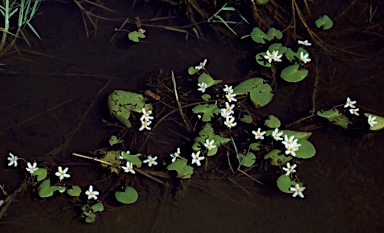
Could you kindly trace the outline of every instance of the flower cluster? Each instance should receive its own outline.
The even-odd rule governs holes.
[[[296,156],[296,152],[299,148],[302,145],[297,143],[298,139],[297,139],[292,135],[289,139],[287,135],[284,135],[284,141],[282,141],[282,144],[284,144],[286,149],[285,154],[287,155],[291,155],[295,157]]]
[[[230,104],[230,102],[234,101],[235,102],[237,101],[235,97],[236,97],[236,94],[233,94],[233,87],[231,86],[225,85],[225,87],[223,90],[225,93],[225,97],[226,97],[228,102],[225,102],[225,108],[222,108],[221,111],[221,115],[224,119],[225,118],[224,124],[229,128],[231,128],[237,125],[237,122],[236,124],[235,119],[232,115],[234,112],[235,105],[234,104]]]
[[[151,117],[152,111],[150,110],[147,111],[145,108],[142,108],[142,114],[143,114],[140,119],[141,123],[141,128],[140,126],[139,131],[141,131],[145,129],[147,130],[151,130],[151,127],[148,126],[153,122],[151,120],[155,118],[152,115]]]
[[[279,52],[276,50],[271,53],[270,54],[269,50],[267,50],[266,55],[263,57],[268,60],[268,63],[272,63],[272,59],[275,62],[280,62],[283,60],[279,59],[282,57],[282,54],[279,55]]]
[[[359,108],[357,108],[355,107],[356,101],[351,100],[348,96],[347,99],[345,106],[344,104],[344,108],[349,108],[349,112],[354,115],[359,116],[359,112],[358,114]]]

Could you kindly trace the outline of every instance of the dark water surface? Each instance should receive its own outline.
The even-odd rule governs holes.
[[[6,158],[10,151],[30,161],[37,160],[40,166],[57,165],[69,166],[71,170],[71,183],[86,186],[94,182],[101,194],[113,190],[120,181],[116,176],[110,176],[91,161],[74,158],[72,152],[85,152],[107,147],[109,136],[119,131],[101,121],[108,118],[106,97],[112,90],[119,89],[142,92],[150,74],[156,75],[162,70],[187,77],[186,69],[208,57],[208,70],[213,77],[230,82],[243,79],[250,70],[263,69],[253,60],[257,50],[254,43],[214,32],[210,26],[202,25],[205,40],[198,40],[191,30],[187,42],[183,33],[147,26],[146,39],[136,44],[128,40],[124,32],[118,33],[112,41],[113,29],[120,26],[125,19],[139,16],[143,20],[157,17],[178,16],[174,19],[154,22],[150,24],[184,25],[189,24],[178,8],[170,8],[162,4],[136,2],[135,7],[122,1],[113,1],[106,5],[120,13],[95,10],[101,15],[112,20],[98,20],[98,28],[86,38],[81,11],[72,4],[57,2],[42,2],[40,9],[42,13],[33,22],[42,37],[41,41],[32,40],[32,48],[0,58],[6,65],[0,77],[0,110],[2,114],[0,125],[0,182],[10,194],[18,187],[24,178],[24,172],[8,167]],[[288,194],[282,194],[272,187],[264,188],[246,179],[240,181],[248,193],[224,179],[205,179],[193,177],[182,190],[175,192],[141,176],[136,176],[132,181],[139,193],[139,201],[129,206],[110,207],[98,215],[95,224],[84,224],[80,218],[80,206],[60,195],[42,200],[29,190],[17,198],[0,221],[0,232],[234,232],[381,232],[384,227],[384,169],[384,135],[382,131],[371,132],[360,124],[349,130],[305,122],[313,133],[310,139],[317,149],[317,156],[300,162],[299,169],[300,176],[306,187],[304,199],[294,199]],[[367,111],[384,115],[383,23],[383,2],[342,1],[344,2],[310,3],[311,16],[302,8],[308,22],[325,42],[337,48],[351,51],[347,53],[325,52],[318,44],[309,48],[312,60],[306,80],[296,84],[288,84],[279,79],[273,102],[259,111],[261,116],[272,114],[279,116],[286,125],[308,115],[314,102],[317,110],[344,103],[347,96],[357,100],[362,112]],[[334,28],[326,32],[315,29],[313,21],[324,13],[335,19]],[[147,152],[163,151],[168,156],[176,147],[159,143],[146,146]],[[372,22],[368,22],[370,4],[379,6]],[[166,140],[174,137],[158,130],[159,139]],[[316,99],[312,101],[314,82],[318,79]],[[252,29],[253,25],[248,28],[239,27],[240,34]],[[307,33],[301,28],[298,32],[304,39]],[[306,130],[298,125],[292,125],[291,129]],[[133,31],[136,27],[131,24],[124,27]],[[111,196],[103,197],[107,203]],[[88,21],[89,31],[94,30]]]

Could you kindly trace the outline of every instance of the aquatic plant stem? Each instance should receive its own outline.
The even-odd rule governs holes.
[[[112,166],[112,164],[108,162],[101,160],[100,159],[88,156],[76,153],[72,153],[72,155],[83,158],[96,161],[101,163],[106,164],[110,166]]]
[[[176,101],[178,105],[179,112],[185,124],[188,131],[191,131],[191,127],[192,129],[190,122],[188,122],[182,110],[181,104],[179,100],[178,95],[176,81],[175,79],[173,69],[172,71],[172,79],[174,91]]]
[[[0,51],[1,53],[4,49],[4,46],[5,44],[8,31],[9,27],[9,19],[10,15],[9,8],[9,0],[6,0],[5,3],[4,20],[4,30],[2,34],[1,42],[0,43]]]

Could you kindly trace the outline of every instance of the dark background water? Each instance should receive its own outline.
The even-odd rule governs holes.
[[[186,42],[185,34],[145,25],[147,38],[140,43],[129,42],[124,32],[118,33],[112,41],[113,29],[120,26],[125,19],[139,16],[143,20],[158,17],[176,16],[176,18],[157,22],[150,22],[151,25],[189,25],[182,8],[160,3],[138,1],[133,8],[131,2],[111,1],[104,4],[119,13],[96,9],[95,12],[111,20],[99,19],[96,30],[88,23],[91,38],[86,37],[81,11],[72,3],[56,2],[42,2],[40,13],[33,22],[42,37],[41,41],[32,40],[32,48],[28,48],[20,42],[21,54],[14,53],[2,58],[0,62],[6,64],[0,78],[0,110],[2,114],[0,125],[0,181],[9,193],[16,189],[24,177],[24,172],[8,167],[6,158],[9,151],[30,161],[35,160],[45,164],[71,166],[71,183],[85,185],[96,182],[99,192],[106,193],[120,180],[105,173],[95,163],[72,157],[72,152],[87,152],[106,147],[110,135],[117,130],[100,121],[107,118],[106,97],[114,89],[124,89],[139,92],[144,90],[150,73],[157,74],[162,70],[187,77],[186,69],[208,57],[208,69],[213,77],[230,82],[243,79],[251,70],[262,70],[253,59],[258,48],[253,42],[233,37],[225,28],[216,33],[208,24],[202,24],[204,40],[195,39],[192,30]],[[131,206],[111,207],[98,215],[95,224],[85,224],[78,218],[80,207],[61,196],[40,200],[29,190],[16,199],[0,222],[1,232],[170,232],[381,232],[383,227],[384,173],[382,166],[384,162],[383,132],[371,132],[361,125],[345,130],[335,127],[305,122],[301,125],[292,125],[292,129],[311,130],[313,134],[310,139],[317,149],[317,156],[299,163],[300,176],[307,187],[304,200],[294,199],[273,189],[263,189],[248,180],[241,181],[251,196],[225,179],[210,179],[201,181],[197,178],[185,183],[186,188],[176,194],[154,182],[138,175],[133,181],[139,193],[139,201]],[[326,1],[321,3],[309,3],[311,15],[302,7],[306,19],[324,42],[349,53],[334,49],[327,53],[317,44],[308,49],[312,59],[309,78],[297,84],[288,84],[279,79],[273,101],[259,112],[260,116],[274,114],[287,125],[310,114],[314,103],[317,110],[344,103],[347,96],[357,100],[362,112],[366,111],[384,114],[383,76],[383,3],[378,1]],[[315,30],[313,22],[324,13],[334,19],[334,28],[328,31]],[[159,150],[169,154],[176,146],[151,145],[145,150]],[[249,26],[240,26],[236,29],[240,35],[246,34],[255,26],[254,22]],[[372,22],[368,22],[370,4],[379,6]],[[315,79],[318,79],[317,94],[313,103],[312,99]],[[303,38],[310,38],[300,26],[297,33]],[[129,24],[124,28],[135,31],[135,25]],[[172,136],[157,133],[165,139]],[[295,44],[287,39],[286,43]],[[243,4],[242,10],[247,11]]]

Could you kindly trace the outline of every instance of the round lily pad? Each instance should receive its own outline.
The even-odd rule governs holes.
[[[124,204],[131,204],[137,201],[138,197],[138,193],[137,192],[133,187],[127,186],[123,192],[119,191],[118,190],[115,194],[116,199],[120,202]]]
[[[299,70],[299,65],[295,64],[293,65],[291,65],[283,69],[280,75],[281,78],[288,82],[298,82],[304,79],[308,74],[308,70]]]

